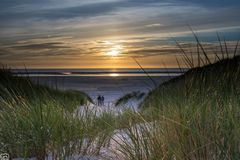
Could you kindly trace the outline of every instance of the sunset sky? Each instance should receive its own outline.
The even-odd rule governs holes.
[[[176,67],[176,57],[180,52],[173,39],[183,43],[191,44],[193,37],[189,28],[189,25],[195,30],[202,41],[207,42],[206,47],[217,41],[216,31],[220,33],[221,38],[225,38],[227,42],[230,46],[240,39],[240,0],[1,0],[0,5],[0,62],[9,66],[20,68],[25,65],[29,68],[136,68],[138,67],[131,57],[136,57],[143,66],[147,68],[170,67]]]

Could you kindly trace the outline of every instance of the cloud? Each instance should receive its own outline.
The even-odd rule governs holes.
[[[129,8],[150,7],[162,8],[160,7],[183,6],[201,6],[207,8],[211,7],[218,8],[225,7],[223,8],[232,7],[239,8],[240,2],[237,0],[213,0],[209,1],[205,0],[195,0],[191,1],[185,0],[171,0],[173,1],[164,0],[160,1],[156,0],[120,0],[98,1],[94,1],[91,3],[85,3],[73,0],[67,2],[64,0],[40,0],[42,1],[34,0],[3,0],[0,5],[0,10],[1,8],[0,15],[1,20],[8,20],[31,19],[44,19],[51,20],[71,18],[80,17],[82,18],[98,16],[109,14],[114,14],[118,10],[125,8]],[[170,10],[174,13],[176,11]],[[56,5],[57,7],[52,7]],[[181,15],[178,16],[181,17]]]
[[[21,45],[13,46],[12,48],[16,49],[31,50],[46,49],[57,49],[66,48],[70,48],[67,46],[63,46],[63,44],[58,42],[52,42],[50,43],[45,43],[37,44],[33,44]]]
[[[83,18],[96,16],[106,14],[116,10],[121,3],[117,1],[104,2],[100,3],[84,4],[68,6],[60,6],[56,8],[52,7],[43,7],[36,8],[38,4],[38,2],[34,1],[33,5],[25,6],[21,11],[21,7],[19,10],[11,10],[11,8],[8,10],[5,9],[4,11],[0,12],[0,16],[1,20],[5,20],[7,21],[11,20],[30,19],[40,19],[53,20],[71,18],[79,17]],[[20,3],[15,1],[16,5],[19,4]],[[56,2],[57,5],[60,2]],[[48,3],[45,3],[45,4],[47,6]],[[9,3],[3,4],[7,5]],[[0,8],[3,8],[2,5]],[[44,3],[44,2],[41,3],[44,4]],[[32,9],[35,8],[35,10]]]
[[[105,40],[114,41],[114,39],[123,40],[118,42],[126,46],[129,50],[123,53],[122,57],[131,55],[143,57],[175,54],[177,51],[169,37],[176,37],[177,40],[191,43],[193,40],[189,32],[188,24],[200,32],[203,40],[212,41],[216,40],[216,31],[222,31],[225,37],[231,37],[226,40],[237,40],[240,26],[240,0],[173,0],[91,0],[86,1],[72,0],[2,0],[0,4],[0,57],[7,57],[11,59],[31,58],[37,60],[38,58],[49,57],[64,58],[85,56],[88,57],[100,57],[102,52],[109,46],[104,46],[104,43],[94,43],[94,41],[100,42]],[[231,31],[223,29],[232,27],[237,27]],[[163,48],[168,43],[169,47]]]
[[[163,26],[163,25],[159,23],[155,23],[153,24],[149,24],[145,26],[149,28],[155,27],[158,27]]]
[[[82,18],[86,17],[97,16],[103,14],[109,13],[117,8],[117,3],[119,2],[111,2],[107,3],[99,3],[87,5],[77,6],[65,8],[54,9],[44,10],[40,12],[34,14],[34,16],[46,19],[54,19],[69,18],[82,17]]]

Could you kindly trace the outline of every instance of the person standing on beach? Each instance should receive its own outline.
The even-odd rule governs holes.
[[[101,98],[100,94],[97,98],[97,105],[100,106],[101,104]]]
[[[104,105],[104,96],[101,96],[101,105]]]

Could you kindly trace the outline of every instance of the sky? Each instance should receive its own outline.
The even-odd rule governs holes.
[[[177,63],[176,58],[181,59],[181,51],[177,46],[175,40],[187,47],[190,47],[186,49],[195,56],[193,46],[195,46],[193,35],[190,28],[194,30],[204,45],[209,50],[220,50],[215,45],[217,42],[217,32],[221,39],[226,41],[230,48],[235,45],[236,41],[240,39],[240,0],[40,0],[1,0],[0,5],[0,63],[15,68],[20,68],[24,67],[31,68],[138,68],[138,65],[134,62],[133,57],[138,60],[143,67],[147,68],[176,67]]]

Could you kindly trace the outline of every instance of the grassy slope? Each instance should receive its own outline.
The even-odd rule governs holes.
[[[105,121],[111,122],[111,120],[107,120],[112,116],[107,114],[98,116],[93,112],[86,109],[86,112],[77,113],[73,112],[78,105],[83,104],[89,99],[84,93],[76,91],[59,91],[45,86],[34,84],[27,78],[15,77],[7,70],[0,70],[0,153],[9,153],[12,158],[19,157],[37,157],[37,159],[43,159],[47,154],[51,153],[55,159],[64,159],[68,156],[81,154],[82,155],[93,155],[98,154],[101,146],[104,145],[109,138],[109,132],[111,132]]]
[[[140,117],[146,122],[137,127],[134,125],[128,128],[127,134],[131,139],[131,143],[127,142],[120,147],[126,159],[140,160],[141,159],[212,159],[240,159],[240,126],[239,122],[240,108],[240,57],[235,57],[231,59],[226,59],[203,67],[191,69],[183,75],[164,83],[159,86],[148,95],[142,104],[142,112]]]
[[[150,92],[148,96],[147,96],[142,104],[142,108],[147,108],[150,106],[147,104],[151,104],[151,108],[154,105],[159,106],[158,100],[162,100],[165,98],[169,97],[168,94],[175,94],[179,96],[184,96],[180,98],[185,98],[194,96],[197,92],[203,96],[211,95],[211,92],[215,92],[215,94],[223,94],[223,93],[227,96],[227,91],[238,91],[240,88],[240,84],[238,83],[240,80],[240,56],[236,57],[222,60],[212,64],[201,67],[194,68],[189,70],[185,73],[183,75],[179,76],[161,84],[157,88]],[[208,90],[208,93],[204,92]],[[156,102],[156,104],[153,103]],[[170,97],[173,98],[175,97]]]
[[[36,101],[43,101],[47,102],[53,100],[57,100],[60,104],[65,106],[69,111],[73,111],[77,106],[82,105],[87,103],[87,101],[91,101],[91,99],[88,95],[83,92],[70,90],[65,91],[61,91],[56,89],[50,88],[50,87],[38,84],[34,84],[28,77],[21,77],[13,76],[10,71],[11,70],[1,69],[0,72],[0,96],[4,98],[5,99],[12,98],[14,94],[16,98],[17,97],[21,97],[32,103],[36,103]]]

